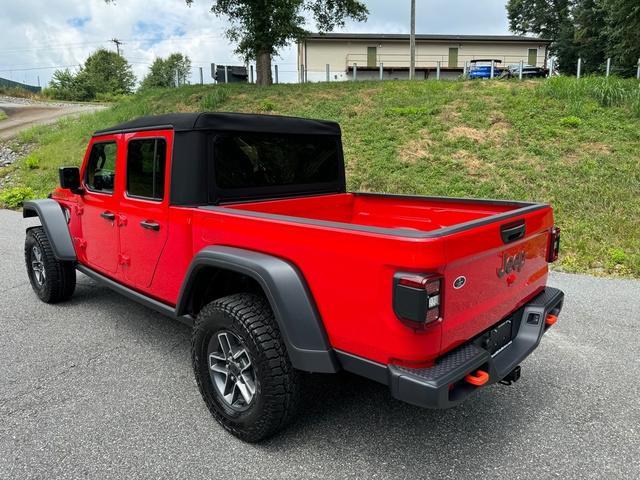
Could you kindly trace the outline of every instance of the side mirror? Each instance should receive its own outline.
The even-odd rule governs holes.
[[[80,187],[80,171],[78,167],[60,167],[59,172],[60,186],[65,189],[69,189],[72,193],[77,194],[81,194],[84,192]]]

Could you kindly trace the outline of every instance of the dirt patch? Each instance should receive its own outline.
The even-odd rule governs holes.
[[[438,117],[441,121],[445,122],[449,122],[457,120],[460,118],[462,109],[464,108],[465,104],[462,100],[458,99],[445,105],[442,110]]]
[[[611,146],[605,143],[601,142],[587,142],[582,144],[580,148],[584,153],[592,155],[608,155],[614,152]]]
[[[402,146],[398,153],[398,157],[401,162],[409,164],[415,164],[420,160],[430,158],[431,154],[429,149],[433,145],[433,141],[426,130],[422,130],[418,134],[417,138],[413,139]]]
[[[455,140],[462,138],[465,138],[481,144],[487,141],[487,132],[470,127],[463,126],[455,127],[448,131],[447,135],[450,139]]]
[[[490,178],[489,170],[493,169],[493,164],[484,161],[474,154],[465,150],[459,150],[452,154],[452,159],[461,164],[465,168],[469,175],[480,178]]]

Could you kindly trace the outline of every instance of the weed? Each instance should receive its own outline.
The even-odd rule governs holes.
[[[14,187],[0,191],[0,206],[7,208],[18,208],[22,206],[25,201],[35,197],[34,191],[29,187],[17,186],[19,187]]]
[[[203,110],[208,111],[213,111],[218,110],[223,103],[227,100],[228,96],[228,92],[223,86],[218,86],[204,96],[201,101],[201,106]]]
[[[276,106],[271,100],[265,99],[260,104],[258,108],[260,112],[270,112],[276,109]]]
[[[582,120],[578,117],[574,116],[568,116],[560,119],[560,125],[572,128],[577,128],[582,124]]]
[[[39,161],[36,157],[32,156],[30,156],[26,158],[25,162],[25,166],[29,169],[35,169],[39,168]]]

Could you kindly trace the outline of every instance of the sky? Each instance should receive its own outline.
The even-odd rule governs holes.
[[[190,8],[183,0],[118,0],[117,5],[108,5],[102,0],[0,0],[0,77],[34,85],[46,85],[56,68],[77,68],[90,53],[101,47],[115,50],[115,45],[108,40],[116,38],[124,42],[121,48],[139,80],[144,76],[154,59],[175,52],[186,54],[192,59],[193,68],[191,82],[199,83],[199,67],[203,67],[204,83],[211,83],[210,64],[243,64],[242,60],[233,53],[234,47],[224,36],[226,21],[210,13],[211,0],[196,0]],[[505,6],[506,0],[416,0],[416,33],[467,34],[509,34]],[[370,13],[367,22],[349,22],[338,32],[397,33],[409,33],[410,0],[365,0]],[[273,62],[279,65],[281,82],[296,79],[295,45],[283,49]],[[306,29],[315,31],[313,23],[308,23]]]

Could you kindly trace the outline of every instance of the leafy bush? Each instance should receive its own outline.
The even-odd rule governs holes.
[[[30,156],[26,158],[25,162],[25,166],[29,169],[35,169],[39,168],[39,161],[36,157]]]
[[[149,68],[149,72],[142,82],[140,88],[141,90],[151,88],[164,88],[175,87],[187,84],[187,79],[191,72],[191,61],[189,57],[179,53],[173,53],[165,59],[161,58],[157,58]]]
[[[611,248],[609,251],[609,257],[611,261],[615,264],[624,264],[627,259],[627,256],[625,252],[620,248]]]
[[[0,121],[3,120],[5,120],[7,117],[6,113],[2,110],[0,108]]]
[[[561,118],[560,123],[563,126],[574,128],[578,127],[582,124],[582,120],[578,117],[574,116],[569,116]]]
[[[0,192],[0,205],[6,208],[11,208],[13,209],[21,207],[25,201],[34,198],[35,194],[32,188],[28,187],[13,187]]]
[[[59,100],[86,101],[94,100],[100,94],[122,95],[131,93],[135,84],[135,77],[129,64],[126,59],[116,53],[103,49],[99,49],[87,58],[83,66],[75,73],[67,69],[55,71],[49,87],[44,93],[45,95]]]
[[[263,112],[270,112],[274,110],[275,110],[276,106],[273,102],[267,99],[266,99],[261,102],[259,106],[259,110]]]

